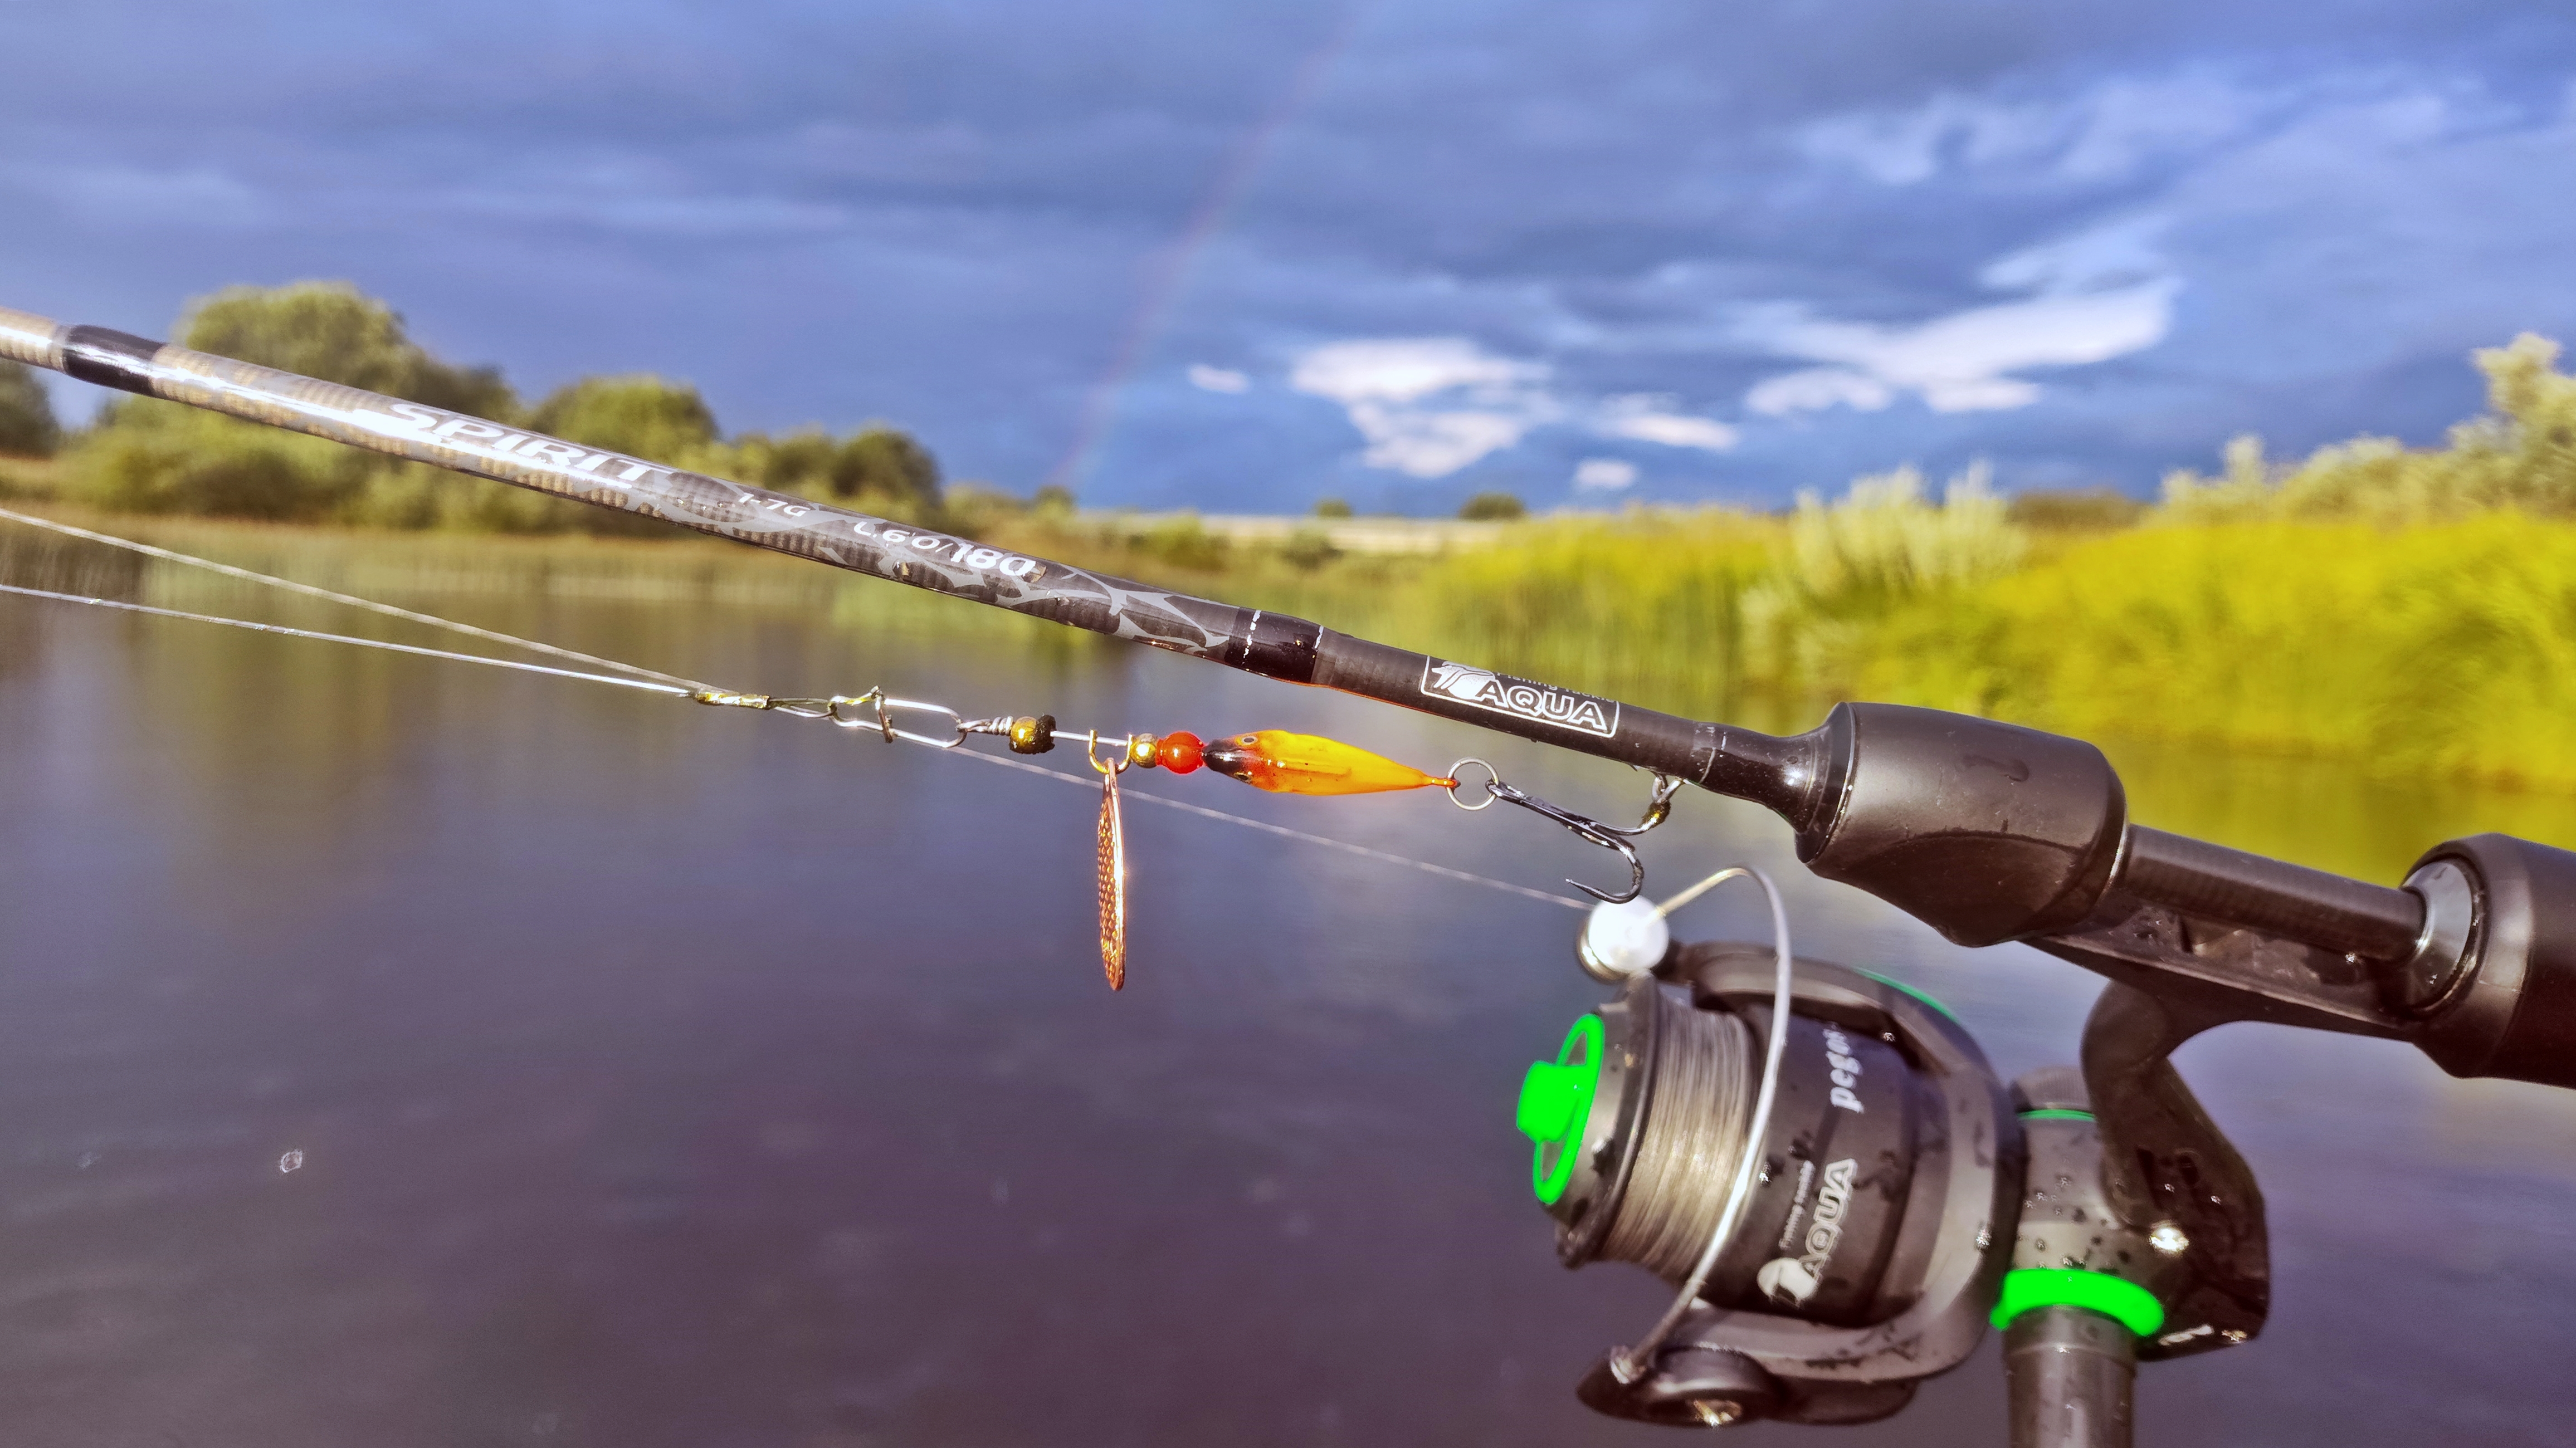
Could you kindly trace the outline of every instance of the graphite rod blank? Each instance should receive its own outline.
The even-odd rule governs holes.
[[[1337,634],[1308,621],[1163,590],[940,532],[610,452],[475,417],[112,331],[0,308],[0,355],[92,383],[185,404],[582,502],[651,516],[702,532],[1288,681],[1317,685],[1662,772],[1723,792],[1772,802],[1795,753],[1785,740],[1665,714]]]

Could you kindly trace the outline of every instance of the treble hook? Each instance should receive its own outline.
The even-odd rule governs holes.
[[[1646,872],[1632,841],[1664,822],[1683,780],[1657,772],[1647,811],[1635,827],[1613,826],[1552,804],[1501,780],[1491,764],[1471,757],[1454,763],[1448,772],[1454,782],[1467,764],[1482,765],[1488,772],[1485,802],[1469,806],[1457,799],[1458,783],[1450,785],[1451,802],[1471,812],[1488,808],[1495,799],[1510,803],[1556,822],[1583,839],[1619,854],[1631,869],[1632,879],[1626,892],[1613,894],[1569,878],[1566,882],[1602,903],[1625,904],[1641,895]]]

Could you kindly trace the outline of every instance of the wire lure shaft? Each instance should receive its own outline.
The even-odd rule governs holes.
[[[1088,763],[1102,776],[1103,792],[1097,826],[1097,871],[1099,942],[1105,974],[1112,991],[1123,989],[1126,961],[1126,910],[1127,868],[1118,778],[1131,764],[1123,753],[1104,760],[1087,749]]]

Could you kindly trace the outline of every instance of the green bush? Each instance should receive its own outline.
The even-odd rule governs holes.
[[[646,374],[585,378],[556,390],[535,407],[529,419],[530,429],[597,448],[685,468],[704,458],[718,443],[718,430],[712,412],[694,387]]]
[[[1226,566],[1231,554],[1228,540],[1208,532],[1196,515],[1187,515],[1157,525],[1141,537],[1137,546],[1150,557],[1177,568],[1203,572],[1215,571]]]
[[[2390,524],[2455,519],[2508,507],[2542,517],[2576,517],[2576,379],[2556,371],[2559,344],[2526,332],[2507,347],[2477,351],[2473,360],[2487,378],[2489,413],[2453,428],[2444,447],[2411,451],[2393,439],[2365,437],[2319,450],[2297,466],[2279,467],[2267,461],[2260,438],[2241,436],[2227,444],[2223,475],[2214,479],[2186,470],[2167,475],[2159,518],[2172,522],[2220,522],[2270,518],[2363,519]]]
[[[409,337],[400,315],[344,283],[304,282],[274,289],[232,288],[194,304],[173,333],[184,346],[540,431],[678,468],[705,472],[921,520],[939,513],[941,494],[937,462],[916,441],[890,428],[871,427],[844,439],[811,429],[774,440],[755,433],[728,445],[704,399],[693,387],[649,376],[589,377],[558,389],[530,412],[493,368],[459,368],[436,359]],[[119,511],[482,531],[672,536],[675,530],[657,521],[454,474],[157,400],[121,399],[68,452],[57,488],[66,500]],[[0,372],[0,430],[7,426],[8,377]]]
[[[2007,506],[2006,517],[2015,524],[2033,529],[2063,532],[2095,532],[2115,530],[2133,525],[2147,512],[2147,504],[2105,486],[2079,490],[2034,490],[2013,496]]]
[[[518,401],[495,367],[459,368],[440,362],[409,338],[401,315],[347,283],[308,281],[271,289],[233,287],[193,303],[174,331],[174,340],[184,347],[500,421],[516,421]]]
[[[27,457],[52,457],[61,442],[61,429],[53,414],[48,394],[32,368],[14,361],[0,360],[0,454]]]
[[[1458,517],[1469,521],[1508,521],[1526,517],[1526,506],[1516,495],[1507,492],[1489,491],[1473,495],[1459,508]]]
[[[1280,548],[1280,557],[1292,566],[1302,571],[1311,572],[1341,557],[1343,553],[1333,542],[1330,534],[1320,528],[1304,527],[1295,531]]]
[[[134,399],[117,402],[107,422],[81,438],[70,451],[59,491],[65,499],[113,511],[153,514],[184,514],[297,522],[324,521],[357,498],[382,464],[371,455],[327,441],[245,423],[165,402]]]

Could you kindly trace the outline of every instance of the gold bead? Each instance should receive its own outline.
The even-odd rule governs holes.
[[[1159,759],[1159,740],[1152,735],[1138,734],[1131,737],[1127,750],[1129,761],[1136,766],[1150,768],[1155,766]]]
[[[1052,715],[1016,717],[1011,723],[1007,737],[1009,747],[1013,752],[1025,755],[1042,754],[1052,750],[1055,721]]]

